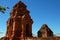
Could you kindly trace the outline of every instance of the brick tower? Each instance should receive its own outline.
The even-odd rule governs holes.
[[[53,37],[53,33],[49,27],[45,24],[43,24],[41,28],[38,32],[38,37],[46,38],[49,37]]]
[[[7,29],[6,36],[3,38],[1,39],[6,40],[22,40],[27,37],[32,37],[32,24],[33,22],[29,14],[29,11],[25,8],[27,7],[23,2],[19,1],[13,8],[13,9],[10,14],[10,17],[7,22]]]

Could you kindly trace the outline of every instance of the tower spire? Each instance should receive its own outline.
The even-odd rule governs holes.
[[[20,1],[21,1],[22,0],[20,0]]]

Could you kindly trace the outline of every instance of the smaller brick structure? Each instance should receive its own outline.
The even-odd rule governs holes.
[[[45,24],[43,24],[41,28],[38,32],[38,37],[52,37],[53,35],[53,33],[49,27]]]

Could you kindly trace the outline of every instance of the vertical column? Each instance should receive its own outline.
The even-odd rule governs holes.
[[[25,15],[23,15],[21,19],[22,29],[21,36],[21,40],[25,40],[25,31],[24,28],[25,30],[24,25],[24,19]]]

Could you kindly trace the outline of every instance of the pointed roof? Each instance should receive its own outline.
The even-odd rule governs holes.
[[[30,13],[29,12],[26,8],[27,6],[21,1],[20,1],[14,5],[13,9],[10,14],[11,15],[13,16],[17,15],[22,16],[24,13],[26,9],[26,12]],[[25,14],[26,14],[26,13],[25,12]]]
[[[48,28],[47,24],[43,24],[41,28],[41,29],[44,28]]]
[[[40,31],[43,30],[48,30],[52,32],[51,29],[46,25],[48,24],[43,24],[40,30]]]
[[[18,6],[18,7],[22,7],[26,8],[26,5],[21,1],[19,1],[14,7],[14,8]]]

